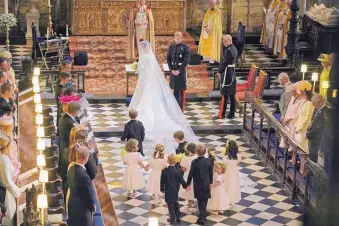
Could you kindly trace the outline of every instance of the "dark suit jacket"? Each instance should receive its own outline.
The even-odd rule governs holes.
[[[210,190],[210,186],[213,182],[213,167],[210,160],[208,158],[202,157],[198,157],[198,158],[192,161],[191,168],[188,177],[187,184],[190,185],[193,178],[194,186],[194,197],[197,199],[208,199],[211,197]]]
[[[65,113],[60,119],[59,122],[58,126],[59,130],[59,159],[61,159],[62,158],[64,149],[69,147],[70,137],[70,132],[77,122],[72,119],[69,115]]]
[[[325,114],[327,113],[327,108],[326,106],[319,110],[314,112],[312,120],[307,130],[306,135],[307,139],[309,140],[308,145],[309,143],[309,151],[311,160],[316,161],[318,160],[312,159],[312,157],[313,157],[317,159],[318,152],[321,139],[325,126],[326,122],[326,118]]]
[[[184,141],[183,143],[179,143],[178,147],[176,148],[176,152],[177,156],[179,154],[185,154],[185,147],[188,142]]]
[[[69,164],[69,148],[65,148],[63,154],[63,155],[60,161],[59,170],[59,176],[61,177],[62,181],[62,185],[64,194],[67,194],[68,185],[67,176],[67,172]],[[86,172],[92,181],[94,179],[97,173],[97,166],[96,161],[92,152],[91,154],[90,152],[88,162],[85,164]]]
[[[95,204],[93,191],[92,186],[92,182],[90,178],[83,167],[79,165],[75,164],[75,165],[71,167],[67,174],[67,178],[69,183],[70,194],[68,202],[68,226],[93,226],[93,220],[92,213],[95,211],[94,206]]]
[[[180,171],[174,166],[168,166],[167,168],[163,169],[161,175],[160,190],[165,193],[165,202],[169,203],[173,203],[178,201],[178,193],[180,188],[180,184],[186,189],[187,185],[183,178],[183,177]]]
[[[232,44],[227,47],[226,48],[223,53],[218,70],[218,73],[220,73],[220,87],[220,91],[221,95],[234,95],[236,92],[236,85],[235,68],[228,68],[226,73],[225,84],[227,86],[223,87],[221,85],[222,85],[224,80],[226,67],[236,64],[238,53],[236,47]]]
[[[0,97],[0,117],[4,115],[8,115],[13,112],[15,111],[14,106],[13,108],[14,103],[13,99],[9,99],[9,102],[8,102],[2,97]]]
[[[141,122],[137,120],[130,120],[125,126],[124,133],[122,137],[121,138],[122,141],[131,139],[135,139],[138,140],[139,144],[139,151],[141,152],[143,151],[143,147],[142,142],[144,141],[145,135],[145,130],[143,125],[142,122]]]

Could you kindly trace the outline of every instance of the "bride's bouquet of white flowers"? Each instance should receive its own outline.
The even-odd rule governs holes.
[[[10,28],[14,26],[16,26],[17,22],[17,20],[14,14],[8,13],[10,14],[0,14],[0,27],[3,28]]]

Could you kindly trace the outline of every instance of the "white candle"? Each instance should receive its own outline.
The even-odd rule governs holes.
[[[48,0],[48,6],[51,6],[50,1],[51,0]]]
[[[7,14],[8,14],[8,0],[4,0],[4,13]]]
[[[69,35],[68,30],[68,24],[66,24],[66,36],[68,36]]]

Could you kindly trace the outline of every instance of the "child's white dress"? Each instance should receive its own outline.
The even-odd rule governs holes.
[[[184,180],[187,182],[189,171],[190,173],[191,163],[196,157],[197,156],[185,156],[181,161],[180,165],[185,168],[186,168],[186,170],[183,176]],[[181,185],[179,192],[179,197],[183,199],[193,201],[194,199],[194,192],[193,185],[193,181],[192,179],[191,186],[191,190],[190,191],[186,191]]]
[[[162,159],[157,159],[151,158],[148,163],[150,167],[152,170],[149,176],[148,181],[146,186],[146,190],[151,193],[155,195],[162,195],[161,191],[160,190],[160,185],[161,173],[163,169],[167,166],[167,164],[166,160]]]
[[[222,161],[226,164],[225,183],[226,192],[228,193],[229,199],[230,204],[234,204],[240,201],[241,199],[241,191],[239,173],[237,165],[241,161],[241,157],[239,154],[237,160],[231,160],[227,157],[229,156],[224,156]]]
[[[132,190],[136,190],[144,188],[145,182],[143,175],[138,163],[141,159],[139,155],[139,152],[130,152],[132,153],[127,153],[123,155],[122,159],[126,166],[126,169],[124,174],[122,178],[122,188],[123,188],[130,191]]]
[[[214,174],[214,183],[218,182],[221,183],[217,186],[212,188],[211,191],[211,197],[208,201],[207,208],[209,210],[216,211],[220,211],[229,210],[230,208],[229,197],[226,191],[225,186],[225,175],[223,174]]]

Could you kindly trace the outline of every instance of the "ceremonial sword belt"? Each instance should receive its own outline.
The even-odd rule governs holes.
[[[221,83],[222,88],[231,86],[234,82],[235,78],[235,66],[237,65],[233,64],[232,65],[228,65],[225,69],[223,81],[222,85]],[[233,68],[233,72],[232,79],[230,84],[225,84],[226,76],[226,75],[228,68]]]

